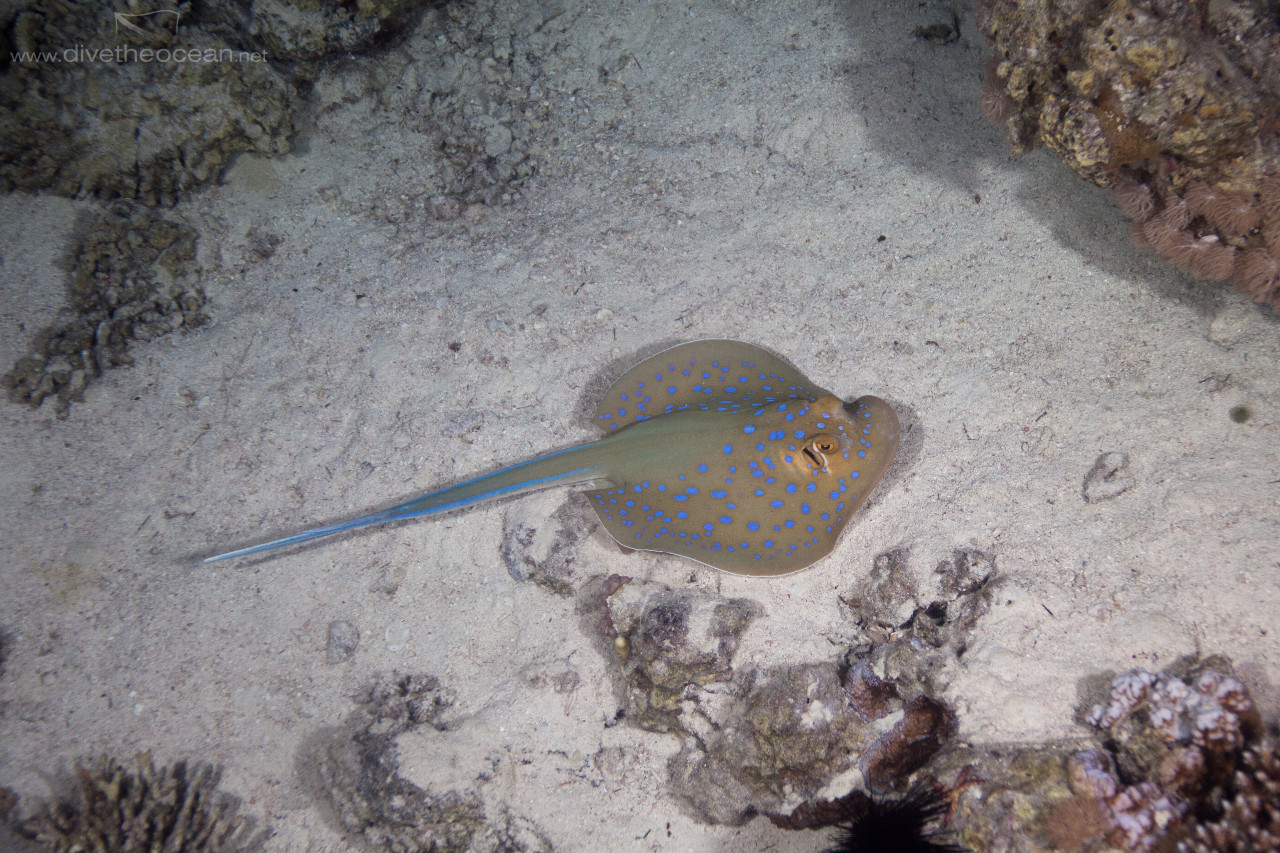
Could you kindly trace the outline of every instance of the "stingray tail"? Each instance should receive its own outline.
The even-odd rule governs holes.
[[[207,557],[203,562],[208,563],[258,554],[369,526],[451,511],[496,499],[515,496],[549,487],[604,480],[605,476],[596,450],[598,442],[546,455],[403,502],[379,511],[352,519],[314,528],[283,538]]]

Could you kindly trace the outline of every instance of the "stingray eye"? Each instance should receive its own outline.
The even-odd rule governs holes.
[[[835,452],[838,446],[835,438],[828,435],[818,435],[809,441],[803,449],[804,454],[816,468],[826,468],[826,454]]]

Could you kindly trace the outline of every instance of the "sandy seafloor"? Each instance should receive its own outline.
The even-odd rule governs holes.
[[[309,739],[349,718],[359,691],[385,672],[432,673],[455,693],[454,728],[403,745],[402,772],[421,783],[465,786],[522,816],[558,850],[817,851],[824,835],[777,830],[760,818],[737,828],[700,825],[668,792],[666,766],[677,739],[606,721],[618,710],[613,668],[565,598],[511,576],[499,552],[508,513],[554,512],[564,490],[356,535],[259,560],[203,566],[198,556],[362,511],[593,436],[587,393],[659,343],[728,336],[770,347],[839,395],[879,394],[895,404],[907,429],[904,452],[831,557],[792,577],[762,580],[727,575],[672,556],[622,552],[598,529],[576,555],[581,574],[620,574],[756,600],[766,612],[745,634],[739,665],[831,660],[851,631],[835,600],[887,549],[904,548],[926,593],[938,563],[964,547],[992,555],[1004,586],[942,691],[969,742],[1035,741],[1073,734],[1082,678],[1201,653],[1228,654],[1274,721],[1280,672],[1280,325],[1273,313],[1218,285],[1195,282],[1131,245],[1112,201],[1041,152],[1015,159],[977,107],[983,48],[969,8],[960,8],[962,39],[940,46],[913,38],[914,27],[949,19],[947,9],[908,2],[605,3],[564,3],[565,50],[548,61],[545,85],[556,135],[538,143],[539,170],[511,200],[439,222],[414,201],[419,172],[432,165],[402,118],[359,97],[374,60],[336,64],[301,118],[296,152],[273,159],[241,156],[217,185],[172,212],[197,229],[213,324],[133,348],[136,364],[101,377],[65,420],[11,403],[0,406],[0,626],[10,639],[0,687],[0,779],[28,797],[45,795],[78,757],[150,750],[158,762],[202,758],[224,767],[223,787],[273,830],[269,851],[341,851],[353,845],[306,788],[299,769]],[[59,307],[77,215],[97,203],[15,195],[0,200],[3,253],[0,360],[8,366]],[[1132,488],[1111,500],[1086,504],[1081,484],[1100,453],[1127,453]],[[328,624],[350,621],[362,639],[348,661],[327,663]],[[255,255],[247,233],[254,226],[284,238],[270,259]],[[557,694],[545,673],[576,672],[577,688]],[[430,32],[418,32],[390,52],[405,63]],[[1253,414],[1243,425],[1227,415],[1238,404]]]

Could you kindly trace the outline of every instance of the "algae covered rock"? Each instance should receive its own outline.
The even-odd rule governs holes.
[[[474,835],[484,823],[484,806],[475,791],[427,791],[400,775],[396,738],[422,726],[444,728],[444,716],[454,703],[451,695],[433,676],[393,674],[372,683],[347,726],[320,745],[314,764],[324,793],[343,826],[375,848],[406,853],[467,850]]]
[[[681,728],[682,702],[699,689],[713,683],[728,683],[733,675],[732,661],[743,632],[761,612],[759,605],[745,599],[728,599],[693,591],[674,591],[660,584],[629,583],[607,601],[613,630],[623,641],[627,656],[623,669],[626,686],[626,718],[634,724],[653,731],[666,732]]]
[[[55,0],[18,10],[11,22],[11,45],[15,58],[0,76],[0,188],[52,191],[61,195],[135,198],[149,205],[173,203],[182,192],[216,179],[229,157],[243,150],[270,155],[289,150],[295,87],[259,53],[244,49],[195,25],[188,4],[180,3],[169,14],[133,15],[119,12],[106,0],[76,4]]]
[[[360,0],[350,3],[333,3],[314,0],[251,0],[247,3],[212,3],[201,14],[227,23],[275,61],[288,62],[315,60],[334,53],[359,53],[379,41],[391,38],[413,19],[424,6],[431,5],[427,0]]]
[[[924,681],[915,670],[904,666],[903,688],[876,673],[884,664],[847,649],[825,661],[742,667],[733,661],[745,632],[762,613],[754,602],[614,577],[584,592],[589,620],[594,607],[604,607],[607,619],[593,629],[605,636],[617,636],[626,721],[642,728],[679,736],[682,748],[667,765],[673,793],[702,821],[739,826],[758,813],[786,811],[819,792],[841,774],[857,767],[873,790],[897,789],[955,733],[955,717],[946,707],[923,692]]]

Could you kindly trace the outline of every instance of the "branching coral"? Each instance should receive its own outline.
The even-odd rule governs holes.
[[[1280,23],[1271,4],[1244,0],[1194,4],[1172,0],[1112,0],[1100,3],[1061,3],[1048,0],[983,0],[978,23],[997,51],[983,82],[982,105],[987,117],[1004,126],[1015,152],[1043,143],[1080,175],[1112,190],[1118,205],[1135,221],[1134,238],[1172,264],[1201,278],[1232,281],[1242,292],[1259,301],[1280,305],[1280,76],[1273,58],[1280,52]]]
[[[156,771],[148,754],[137,757],[136,772],[105,756],[86,767],[78,768],[78,787],[74,799],[53,802],[22,825],[20,831],[58,853],[93,851],[100,853],[125,853],[149,850],[178,850],[196,853],[260,850],[265,834],[254,834],[252,823],[238,813],[238,801],[218,791],[219,772],[207,764],[190,765],[180,762]]]
[[[1154,674],[1139,669],[1119,677],[1113,682],[1108,703],[1096,705],[1089,713],[1087,721],[1098,728],[1111,729],[1127,716],[1141,709],[1146,710],[1150,727],[1167,742],[1193,745],[1218,756],[1240,749],[1247,735],[1258,728],[1258,714],[1247,691],[1239,680],[1209,667],[1200,672],[1190,683],[1168,673]]]
[[[1241,751],[1261,730],[1258,712],[1244,685],[1226,671],[1225,662],[1219,661],[1181,677],[1168,672],[1156,674],[1139,669],[1114,679],[1106,701],[1092,707],[1085,721],[1107,733],[1124,774],[1114,769],[1108,755],[1095,749],[1078,752],[1069,759],[1069,785],[1078,799],[1059,809],[1059,815],[1092,816],[1076,827],[1089,825],[1110,844],[1132,852],[1169,848],[1169,843],[1183,838],[1180,849],[1202,851],[1262,850],[1275,848],[1214,846],[1216,839],[1235,834],[1273,831],[1280,777],[1270,778],[1271,769],[1280,769],[1270,748]],[[1221,813],[1220,821],[1196,823],[1205,814]],[[1238,811],[1243,822],[1225,826]],[[1235,789],[1224,805],[1222,790]],[[1135,781],[1127,785],[1120,783],[1121,775]]]

